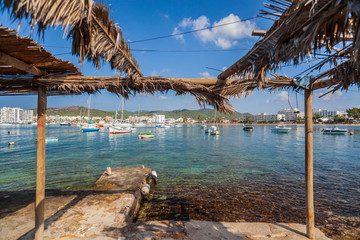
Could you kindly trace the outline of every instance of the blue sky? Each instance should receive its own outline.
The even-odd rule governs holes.
[[[267,29],[272,25],[271,21],[259,18],[195,33],[174,37],[142,42],[134,41],[182,32],[255,17],[263,7],[263,1],[254,0],[196,1],[185,0],[179,1],[172,0],[164,1],[142,0],[112,1],[106,0],[105,4],[109,5],[111,16],[123,30],[123,35],[129,42],[135,58],[138,62],[141,70],[145,76],[158,75],[165,77],[216,77],[219,72],[207,68],[223,69],[228,67],[244,55],[251,48],[258,38],[250,36],[252,29]],[[97,69],[90,63],[85,62],[81,66],[76,56],[69,55],[71,42],[64,37],[61,28],[47,30],[44,40],[37,37],[35,33],[31,34],[29,25],[23,20],[20,30],[20,35],[32,37],[58,58],[71,61],[79,67],[84,75],[91,76],[114,76],[115,72],[105,63],[101,69]],[[165,95],[137,95],[126,101],[125,109],[134,111],[139,109],[148,110],[198,109],[200,108],[193,96],[175,96],[172,91]],[[252,95],[246,98],[232,99],[231,103],[238,112],[262,113],[261,112],[273,113],[282,108],[289,108],[287,91],[282,91],[271,93],[256,90]],[[319,99],[318,96],[327,91],[323,90],[315,91],[314,108],[337,110],[343,110],[353,107],[360,107],[359,99],[360,93],[357,88],[352,88],[347,92],[338,92]],[[62,107],[78,105],[86,106],[89,95],[85,94],[80,96],[56,96],[48,98],[48,107]],[[106,110],[113,110],[117,109],[120,99],[116,96],[105,91],[92,97],[91,107]],[[0,106],[20,107],[26,109],[36,107],[37,101],[36,96],[23,96],[19,97],[1,97]],[[236,51],[218,52],[186,53],[144,52],[143,50],[154,50],[210,50],[245,49]],[[290,66],[284,67],[277,72],[292,77],[314,63],[309,62],[296,67]],[[0,22],[6,27],[17,29],[17,23],[11,23],[8,13],[3,13],[0,17]],[[296,107],[296,95],[291,91],[289,95],[292,107]],[[298,94],[298,107],[303,110],[303,96]]]

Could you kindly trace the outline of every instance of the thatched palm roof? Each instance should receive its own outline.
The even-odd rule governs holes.
[[[360,52],[359,54],[360,40],[359,22],[360,12],[360,2],[353,0],[319,0],[315,1],[301,0],[269,0],[274,4],[267,7],[273,11],[264,11],[261,13],[273,16],[278,17],[271,28],[267,31],[263,39],[255,44],[255,45],[247,54],[218,76],[221,80],[231,76],[236,76],[246,78],[255,79],[260,87],[266,82],[266,73],[270,70],[274,70],[280,67],[280,63],[287,63],[300,64],[308,55],[315,55],[321,50],[325,50],[332,54],[317,67],[320,68],[325,64],[329,62],[337,65],[340,58],[344,63],[328,72],[327,77],[332,78],[338,81],[338,88],[346,88],[352,84],[356,84],[360,86],[360,79],[355,77],[360,69]],[[344,49],[337,49],[341,43]],[[345,65],[350,69],[344,69]],[[325,73],[318,77],[324,77]]]
[[[218,91],[213,91],[211,87],[205,85],[178,79],[170,79],[159,77],[144,77],[140,78],[135,81],[131,81],[128,77],[93,77],[69,75],[67,76],[50,76],[35,78],[27,77],[12,79],[8,79],[5,81],[0,81],[0,95],[13,95],[36,94],[37,90],[39,86],[45,86],[50,95],[75,94],[80,94],[85,92],[89,94],[99,92],[103,89],[116,94],[121,95],[127,98],[138,93],[145,93],[154,94],[157,92],[166,93],[171,89],[178,95],[183,95],[190,94],[194,96],[200,105],[207,104],[212,105],[218,110],[225,113],[232,113],[234,109],[229,103],[228,99]]]
[[[72,40],[72,53],[78,55],[82,63],[85,58],[92,61],[99,68],[102,60],[110,62],[112,68],[116,69],[124,73],[133,78],[142,77],[138,64],[131,55],[130,49],[123,38],[121,28],[114,23],[109,17],[109,11],[103,4],[95,3],[91,0],[34,0],[30,1],[22,0],[0,0],[0,8],[10,10],[12,18],[20,20],[25,17],[30,19],[30,23],[33,27],[37,26],[40,34],[48,27],[52,27],[61,25],[64,30]]]
[[[6,28],[0,27],[0,78],[4,79],[9,78],[13,78],[13,76],[19,77],[30,74],[37,75],[69,75],[67,74],[77,75],[81,74],[78,68],[73,63],[56,58],[50,53],[32,39],[27,37],[19,37],[16,31]],[[0,81],[0,85],[1,87],[4,81]],[[14,66],[10,65],[11,62]]]

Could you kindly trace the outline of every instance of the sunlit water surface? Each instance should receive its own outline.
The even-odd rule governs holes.
[[[138,217],[138,221],[166,219],[184,220],[195,219],[217,221],[261,221],[304,222],[305,211],[304,188],[304,126],[294,126],[289,134],[276,134],[271,131],[272,126],[255,126],[253,132],[244,132],[241,126],[220,126],[221,136],[209,136],[198,126],[165,129],[141,128],[135,133],[120,135],[110,135],[104,128],[99,132],[83,134],[79,127],[60,127],[56,125],[49,125],[46,130],[48,137],[58,137],[58,142],[46,144],[46,189],[81,189],[91,187],[107,166],[149,166],[158,173],[159,183],[149,199],[145,201]],[[340,136],[322,135],[321,131],[322,127],[314,127],[314,180],[316,224],[330,236],[341,239],[345,235],[350,238],[357,239],[353,230],[360,228],[360,159],[360,127],[346,127],[354,132],[354,136],[346,135]],[[26,125],[0,126],[0,191],[15,191],[35,188],[36,164],[36,126]],[[140,132],[155,132],[155,138],[150,140],[139,140],[136,134]],[[14,147],[7,146],[10,141],[16,142]]]

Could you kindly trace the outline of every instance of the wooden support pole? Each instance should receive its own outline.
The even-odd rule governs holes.
[[[47,100],[46,91],[45,87],[39,87],[38,92],[38,107],[37,130],[37,164],[36,187],[36,199],[35,204],[36,202],[35,215],[35,240],[42,240],[44,232],[44,215],[45,193],[45,149],[46,127],[46,112]]]
[[[305,89],[305,94],[305,172],[306,194],[306,217],[307,231],[307,235],[309,239],[315,239],[315,230],[314,209],[313,186],[313,124],[312,101],[312,90]]]

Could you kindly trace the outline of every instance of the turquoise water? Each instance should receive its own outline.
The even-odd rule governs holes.
[[[110,135],[102,128],[100,132],[82,133],[79,127],[63,127],[50,124],[47,128],[47,137],[57,137],[60,141],[46,144],[46,189],[80,189],[90,187],[107,167],[147,165],[158,172],[159,182],[154,198],[146,204],[155,204],[164,199],[171,199],[178,203],[186,192],[186,202],[194,209],[204,203],[194,201],[202,194],[209,194],[212,190],[220,195],[219,200],[240,204],[239,193],[256,202],[260,196],[267,196],[266,201],[277,205],[285,199],[290,198],[301,207],[304,200],[297,201],[294,196],[303,199],[304,183],[304,126],[294,127],[289,134],[279,134],[271,132],[271,126],[254,126],[254,132],[244,132],[241,126],[220,126],[221,136],[206,135],[200,127],[159,129],[151,128],[140,128],[138,132],[122,135]],[[321,127],[314,127],[314,167],[315,205],[324,212],[329,211],[335,212],[342,217],[359,217],[360,187],[360,127],[346,127],[354,132],[354,136],[347,135],[341,136],[321,135]],[[0,191],[11,191],[35,188],[36,162],[36,126],[21,125],[12,127],[0,126]],[[155,139],[138,140],[137,133],[149,131],[155,132]],[[161,211],[157,215],[146,210],[146,205],[143,214],[159,218]],[[14,147],[7,146],[10,141],[16,142]],[[171,205],[174,201],[167,201],[166,205]],[[224,214],[230,215],[226,208]],[[222,205],[218,202],[210,204]],[[191,216],[189,208],[186,212]]]

